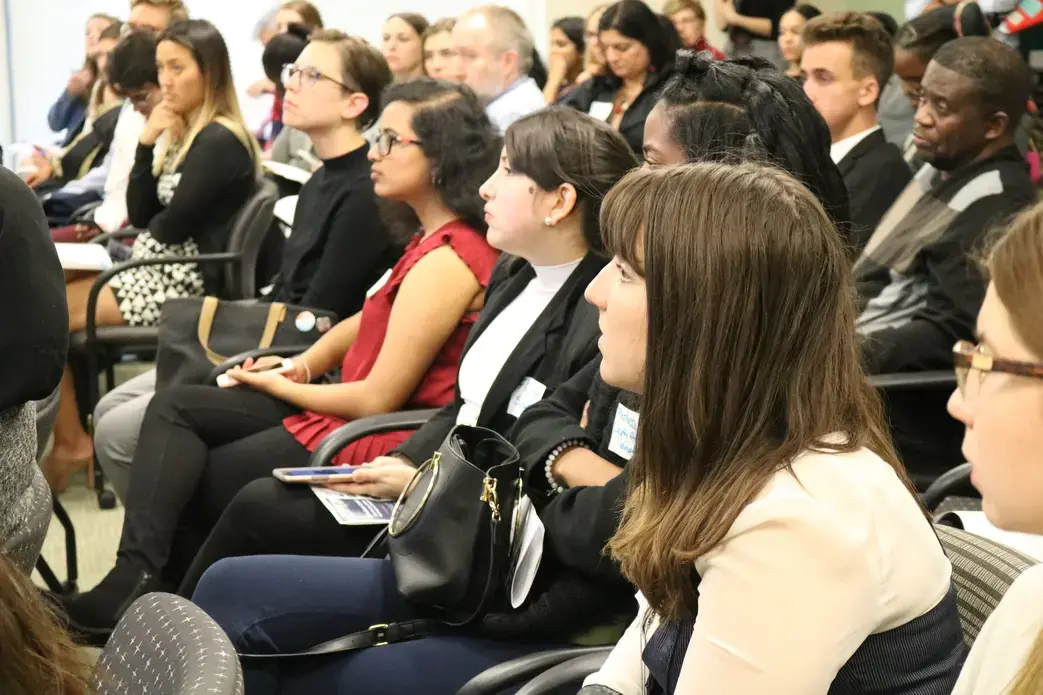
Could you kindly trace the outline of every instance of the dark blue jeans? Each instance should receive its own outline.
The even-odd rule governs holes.
[[[375,625],[420,617],[397,593],[389,560],[325,557],[255,556],[222,560],[205,572],[192,599],[219,623],[240,653],[289,653],[301,651],[322,642]],[[483,670],[518,656],[560,646],[504,642],[468,636],[442,635],[337,655],[269,661],[243,660],[247,695],[284,695],[409,694],[450,695]]]

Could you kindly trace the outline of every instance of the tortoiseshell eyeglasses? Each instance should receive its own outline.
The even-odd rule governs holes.
[[[976,395],[985,376],[992,371],[1039,379],[1043,379],[1043,364],[1011,360],[995,357],[983,351],[984,347],[967,341],[958,341],[953,348],[953,356],[958,388],[964,398]],[[970,375],[975,372],[975,376]]]

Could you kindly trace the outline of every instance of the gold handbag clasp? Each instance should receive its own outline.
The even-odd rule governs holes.
[[[480,500],[487,503],[492,511],[492,517],[494,521],[500,521],[501,517],[498,501],[497,486],[496,480],[489,476],[485,476],[483,483],[483,491]]]

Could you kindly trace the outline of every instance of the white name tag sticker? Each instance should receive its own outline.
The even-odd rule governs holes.
[[[638,413],[626,407],[622,404],[618,404],[609,445],[609,450],[628,461],[632,458],[635,448],[639,417]]]
[[[509,401],[507,412],[510,415],[517,418],[530,406],[534,404],[543,398],[547,389],[545,385],[530,377],[526,377],[512,395]]]
[[[588,110],[588,115],[600,121],[607,121],[612,113],[613,103],[609,102],[593,102]]]
[[[388,269],[385,273],[366,293],[366,297],[369,298],[375,295],[386,284],[390,277],[392,270]]]

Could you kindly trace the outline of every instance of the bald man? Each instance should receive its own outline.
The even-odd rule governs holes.
[[[528,74],[531,67],[534,48],[532,37],[521,18],[512,10],[498,6],[485,6],[469,11],[459,18],[453,30],[452,37],[459,54],[460,75],[458,79],[475,91],[484,104],[491,121],[503,132],[517,119],[541,108],[545,105],[541,90]]]

